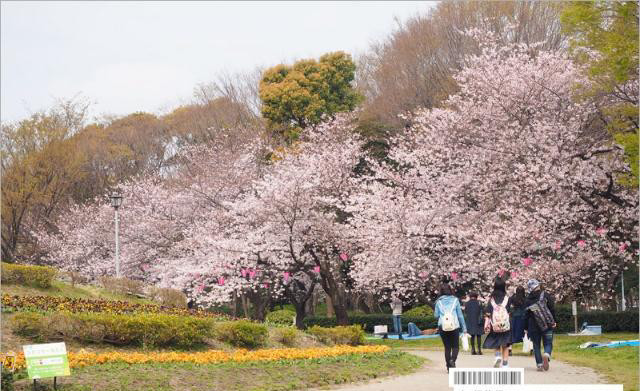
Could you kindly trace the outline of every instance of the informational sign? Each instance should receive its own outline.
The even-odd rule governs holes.
[[[572,315],[575,316],[577,315],[577,303],[576,301],[572,301]]]
[[[51,343],[47,344],[27,345],[23,346],[28,375],[30,379],[36,379],[63,376],[70,376],[70,370],[65,343]]]

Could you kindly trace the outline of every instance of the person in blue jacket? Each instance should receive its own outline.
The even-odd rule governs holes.
[[[453,290],[449,284],[444,283],[440,286],[439,293],[440,295],[436,301],[435,306],[434,316],[438,318],[438,331],[443,343],[445,350],[444,352],[447,371],[451,368],[455,368],[459,349],[459,342],[460,330],[463,334],[467,334],[467,330],[459,300],[454,294]],[[457,323],[457,328],[451,331],[442,331],[443,319],[447,313],[452,313],[454,319]]]

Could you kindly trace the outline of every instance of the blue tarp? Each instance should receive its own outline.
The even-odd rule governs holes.
[[[640,346],[640,340],[630,340],[626,341],[615,341],[608,343],[599,343],[589,342],[585,343],[580,346],[582,348],[601,348],[603,347],[614,348],[626,346]]]
[[[422,339],[435,338],[439,338],[439,334],[426,335],[422,335],[410,337],[408,334],[403,334],[403,339],[409,340]],[[398,335],[396,334],[388,334],[388,338],[391,339],[399,339]],[[379,339],[383,338],[382,337],[382,336],[376,336],[373,338]]]

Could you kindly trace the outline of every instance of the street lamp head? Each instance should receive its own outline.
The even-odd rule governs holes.
[[[122,196],[122,195],[115,193],[113,193],[110,197],[111,201],[111,205],[116,209],[117,209],[121,206],[123,197]]]

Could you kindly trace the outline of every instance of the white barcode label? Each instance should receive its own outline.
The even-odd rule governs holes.
[[[452,389],[455,391],[623,391],[623,385],[577,384],[522,384],[520,385],[480,385],[472,386],[468,385],[464,386],[456,386]]]
[[[519,385],[524,384],[524,368],[511,368],[507,369],[499,368],[451,368],[449,374],[449,387],[472,385]]]

